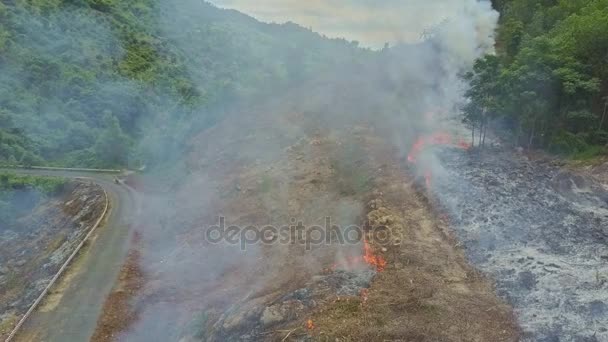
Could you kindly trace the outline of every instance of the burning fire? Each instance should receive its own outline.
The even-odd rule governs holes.
[[[333,264],[329,270],[333,271],[339,268],[352,269],[364,264],[374,267],[379,272],[383,271],[387,265],[387,261],[380,255],[375,255],[367,239],[363,239],[363,255],[347,258],[344,262]]]
[[[470,144],[465,141],[461,139],[455,140],[449,133],[443,132],[437,132],[427,136],[423,136],[419,138],[413,145],[408,156],[408,161],[412,163],[416,163],[418,155],[426,148],[431,146],[442,145],[452,145],[460,148],[465,150],[470,148]]]
[[[308,319],[306,323],[306,326],[308,330],[313,330],[314,328],[314,324],[312,320],[313,319]]]
[[[461,139],[454,139],[449,133],[443,132],[437,132],[430,135],[420,137],[413,145],[407,158],[409,163],[416,164],[418,157],[422,151],[424,151],[427,147],[441,145],[451,145],[466,150],[472,146],[469,143]],[[425,185],[430,189],[432,182],[432,176],[430,170],[424,170]]]
[[[387,264],[386,260],[381,256],[379,255],[375,255],[372,250],[367,240],[365,238],[364,240],[364,252],[363,259],[368,265],[376,267],[377,271],[383,271],[385,268]]]

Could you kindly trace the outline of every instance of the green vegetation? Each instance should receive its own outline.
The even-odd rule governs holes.
[[[0,0],[0,163],[33,165],[38,164],[89,167],[108,167],[148,165],[167,161],[183,148],[189,136],[216,121],[229,106],[249,101],[255,101],[277,89],[296,85],[311,75],[334,68],[345,60],[357,59],[369,53],[344,40],[331,40],[293,24],[263,24],[235,11],[222,10],[200,1],[165,2],[154,0],[117,1],[111,0]]]
[[[12,173],[0,172],[0,230],[12,226],[17,218],[30,211],[42,200],[47,197],[55,195],[62,190],[65,184],[65,180],[61,178],[33,176],[28,176],[16,175]]]
[[[35,189],[46,195],[53,195],[62,189],[66,182],[64,178],[38,176],[22,175],[18,175],[6,172],[0,172],[0,191],[10,191],[28,189]]]
[[[604,152],[608,141],[608,33],[608,0],[494,0],[493,4],[501,13],[496,56],[486,56],[476,62],[474,70],[465,76],[472,84],[467,96],[470,101],[465,108],[465,121],[471,124],[476,130],[477,143],[482,142],[488,124],[495,123],[498,132],[508,137],[517,145],[529,148],[540,148],[567,155],[587,157]]]

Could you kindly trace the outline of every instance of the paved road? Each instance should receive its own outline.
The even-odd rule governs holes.
[[[115,282],[127,254],[131,231],[130,225],[137,212],[135,196],[127,187],[113,183],[113,175],[82,172],[47,170],[10,170],[17,173],[74,178],[84,178],[102,186],[106,191],[110,199],[111,209],[108,214],[106,224],[99,227],[92,237],[88,247],[83,248],[80,256],[76,258],[63,277],[70,280],[64,282],[60,280],[47,298],[30,317],[16,336],[14,341],[26,341],[69,342],[89,341],[93,333],[104,302]]]

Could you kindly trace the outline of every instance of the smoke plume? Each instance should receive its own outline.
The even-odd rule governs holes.
[[[384,41],[391,41],[393,48],[368,53],[364,59],[336,66],[331,72],[321,73],[295,86],[261,83],[258,87],[272,90],[271,95],[234,104],[223,103],[222,118],[212,127],[201,132],[183,146],[169,142],[172,137],[165,113],[149,126],[152,133],[145,138],[145,145],[158,146],[164,156],[171,156],[174,167],[159,171],[160,177],[173,180],[169,192],[149,186],[145,193],[145,211],[141,229],[147,247],[144,252],[144,269],[149,279],[146,292],[138,300],[141,314],[137,323],[123,337],[130,340],[177,339],[193,315],[210,307],[229,307],[246,301],[255,294],[268,293],[293,280],[280,277],[291,267],[301,267],[301,276],[305,277],[321,270],[326,254],[339,261],[350,253],[349,248],[332,246],[314,253],[302,252],[298,260],[284,260],[290,254],[283,248],[264,249],[258,246],[248,246],[246,252],[232,246],[205,244],[203,226],[216,223],[219,216],[226,216],[230,224],[249,225],[286,225],[294,214],[309,224],[321,224],[325,216],[337,218],[337,225],[357,224],[362,213],[362,203],[332,191],[298,195],[311,197],[307,205],[294,202],[291,184],[298,181],[301,170],[298,163],[286,164],[281,161],[292,158],[290,147],[296,146],[302,160],[316,167],[316,172],[323,173],[323,161],[317,160],[313,148],[316,136],[334,136],[348,146],[353,131],[340,131],[347,127],[374,127],[386,135],[405,157],[418,137],[453,125],[466,86],[459,77],[481,55],[492,51],[498,15],[487,1],[464,0],[418,1],[372,3],[357,1],[259,1],[254,6],[248,1],[217,1],[217,5],[238,8],[268,22],[292,20],[328,35],[360,40],[369,46],[382,46]],[[160,4],[166,7],[163,30],[187,51],[196,48],[197,21],[205,20],[205,8],[195,1]],[[358,163],[370,162],[364,151],[346,147],[337,148],[330,153],[334,169],[356,170]],[[431,153],[422,157],[418,168],[433,171],[435,177],[442,177],[441,166]],[[204,85],[205,77],[197,72],[197,63],[191,63],[190,68],[193,79]],[[241,200],[248,191],[260,193],[259,201],[253,203]],[[240,37],[227,37],[226,46],[247,43]],[[210,108],[200,109],[200,116],[208,116]],[[233,198],[231,205],[225,205],[226,198]],[[161,140],[159,126],[166,130]]]

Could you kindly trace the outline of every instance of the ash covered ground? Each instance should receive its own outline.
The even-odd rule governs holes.
[[[548,159],[530,160],[523,155],[494,147],[481,153],[445,149],[438,153],[446,172],[433,184],[433,192],[450,217],[453,228],[463,244],[472,263],[495,279],[498,293],[513,305],[524,333],[522,341],[608,341],[608,194],[606,187],[589,175],[568,171],[557,162]]]

